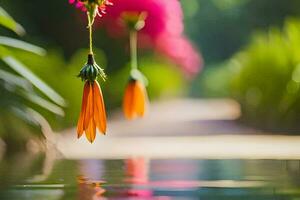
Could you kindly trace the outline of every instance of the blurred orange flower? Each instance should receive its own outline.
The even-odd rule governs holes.
[[[137,117],[143,117],[145,113],[148,100],[146,89],[144,85],[141,81],[137,80],[131,79],[128,84],[126,88],[124,97],[123,102],[123,108],[124,114],[127,119],[133,119]]]
[[[77,131],[78,137],[79,139],[85,131],[85,133],[87,138],[91,143],[95,140],[96,134],[96,129],[97,127],[99,131],[104,134],[106,133],[106,114],[104,102],[102,94],[101,89],[97,81],[96,80],[92,82],[88,81],[85,82],[83,95],[82,102],[82,106],[80,116],[77,127]]]

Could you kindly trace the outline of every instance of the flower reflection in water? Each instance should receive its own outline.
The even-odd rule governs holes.
[[[125,160],[125,168],[127,177],[125,178],[124,182],[131,184],[131,188],[126,191],[127,196],[147,197],[149,197],[148,198],[153,196],[153,191],[149,189],[145,189],[138,186],[142,184],[147,184],[149,180],[148,176],[149,168],[149,160],[146,159],[141,157],[142,158],[132,158]]]
[[[155,177],[150,178],[150,160],[143,157],[135,157],[124,160],[122,165],[118,160],[119,164],[118,170],[109,162],[101,160],[85,160],[79,162],[79,170],[82,175],[77,177],[77,180],[79,192],[79,198],[80,200],[119,199],[145,199],[149,200],[154,199],[172,199],[171,197],[163,196],[159,196],[156,192],[157,190],[176,191],[195,191],[200,187],[213,184],[219,184],[219,182],[215,183],[196,180],[194,178],[197,174],[199,168],[194,168],[195,162],[175,162],[169,161],[163,162],[161,166],[157,162],[151,163],[152,173],[159,175],[159,177]],[[173,170],[170,169],[172,165]],[[187,170],[191,172],[186,173]],[[107,182],[102,180],[108,180]],[[185,173],[180,173],[185,171]]]
[[[79,162],[79,172],[84,175],[79,175],[77,178],[78,187],[79,191],[79,200],[102,200],[107,199],[102,196],[107,191],[101,186],[106,182],[101,179],[103,177],[104,167],[104,162],[103,162],[99,160],[85,160]]]
[[[99,181],[92,181],[88,179],[88,178],[81,175],[77,177],[77,180],[79,192],[78,194],[79,200],[102,200],[107,199],[102,196],[106,191],[103,187],[102,189],[102,184],[105,182]]]

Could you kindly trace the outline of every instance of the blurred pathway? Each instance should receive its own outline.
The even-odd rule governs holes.
[[[204,100],[182,99],[155,103],[151,104],[150,112],[144,119],[133,121],[125,121],[122,115],[117,111],[109,120],[107,136],[102,136],[98,134],[95,142],[91,145],[84,136],[79,140],[76,139],[76,129],[66,130],[58,140],[57,146],[64,156],[71,159],[90,158],[100,158],[111,159],[126,158],[134,156],[144,156],[152,158],[207,158],[211,159],[224,158],[245,158],[250,159],[254,158],[269,159],[300,159],[300,137],[296,136],[279,136],[265,135],[259,131],[241,126],[234,121],[240,114],[239,106],[233,101],[224,99],[218,100]]]

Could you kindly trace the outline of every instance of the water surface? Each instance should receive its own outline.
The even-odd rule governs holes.
[[[123,160],[57,160],[53,161],[45,159],[43,156],[25,159],[20,157],[0,162],[0,185],[1,189],[0,200],[13,200],[18,199],[27,200],[61,200],[78,199],[82,200],[95,199],[160,199],[164,200],[201,199],[217,200],[224,199],[233,200],[237,199],[270,200],[278,199],[291,200],[300,199],[300,162],[293,160],[186,160],[181,159],[161,160],[142,158],[131,158]]]

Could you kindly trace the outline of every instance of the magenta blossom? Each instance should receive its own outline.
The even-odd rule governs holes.
[[[184,27],[183,20],[183,15],[181,5],[178,0],[115,0],[114,6],[107,8],[107,15],[102,19],[103,24],[108,30],[111,36],[118,37],[126,36],[127,30],[121,22],[122,14],[126,12],[139,12],[137,13],[145,12],[147,13],[147,17],[145,21],[145,26],[139,33],[139,37],[140,47],[151,47],[165,55],[177,64],[189,75],[193,75],[197,73],[202,65],[202,59],[199,53],[195,49],[188,39],[183,34]]]
[[[71,4],[75,4],[76,8],[77,8],[83,11],[86,11],[86,9],[83,3],[79,1],[75,0],[69,0],[70,5]]]
[[[156,43],[156,47],[157,51],[162,53],[168,56],[173,62],[178,64],[186,73],[186,74],[190,76],[198,73],[203,63],[202,58],[199,53],[195,50],[193,46],[187,38],[183,36],[175,36],[171,37],[167,34],[161,34],[159,38],[157,39]]]
[[[103,16],[101,15],[106,13],[106,8],[108,5],[112,5],[112,3],[108,0],[95,0],[95,4],[99,5],[98,6],[98,13],[97,11],[98,16],[102,17]],[[75,4],[76,8],[77,8],[85,12],[86,10],[87,12],[87,9],[85,5],[88,4],[88,0],[69,0],[70,5],[71,4]]]
[[[141,33],[148,35],[151,39],[155,39],[161,32],[167,31],[168,24],[170,21],[170,15],[168,11],[168,6],[172,7],[181,6],[177,0],[162,0],[164,1],[158,0],[119,0],[114,7],[108,8],[108,13],[104,21],[107,26],[110,30],[112,32],[123,30],[123,34],[126,32],[123,25],[120,21],[121,17],[124,12],[147,12],[147,17],[145,23],[146,24]],[[178,16],[172,19],[178,22],[176,24],[182,25],[181,19],[182,17],[181,8],[179,14],[177,11]],[[182,26],[178,29],[174,27],[173,31],[180,32],[183,30]]]

